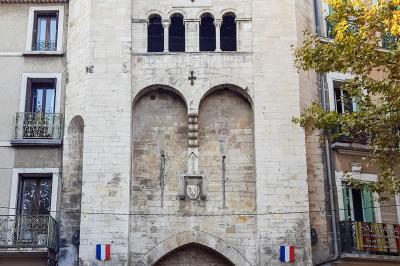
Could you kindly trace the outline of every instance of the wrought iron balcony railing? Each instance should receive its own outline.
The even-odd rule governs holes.
[[[31,140],[35,139],[52,140],[61,140],[62,136],[62,114],[56,113],[40,113],[42,112],[22,113],[16,113],[15,125],[14,140]]]
[[[58,244],[58,237],[59,229],[57,221],[49,215],[18,215],[14,216],[0,216],[0,249],[11,248],[46,248],[57,252]]]
[[[32,49],[34,51],[56,51],[57,49],[57,45],[55,40],[51,41],[36,41],[33,46]]]
[[[364,135],[358,136],[353,136],[339,135],[334,141],[334,142],[349,143],[353,143],[358,144],[367,145],[369,144],[369,140],[368,136]]]
[[[341,241],[342,251],[346,253],[355,253],[374,254],[391,255],[400,256],[400,225],[361,222],[349,221],[342,221],[340,224]]]
[[[369,144],[371,139],[369,134],[355,130],[350,131],[348,134],[341,134],[340,132],[340,128],[338,127],[334,129],[333,128],[331,132],[333,136],[333,143],[339,143],[358,144],[367,145]]]

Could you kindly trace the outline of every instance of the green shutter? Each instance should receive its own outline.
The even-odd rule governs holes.
[[[328,13],[329,15],[333,13],[333,7],[330,5],[328,5]]]
[[[346,221],[350,220],[350,216],[349,214],[351,210],[350,209],[349,193],[348,193],[349,191],[345,183],[344,185],[343,183],[342,188],[343,199],[344,209],[344,213],[345,221]]]
[[[364,215],[364,221],[367,222],[373,222],[374,218],[373,211],[373,199],[372,194],[370,190],[364,188],[362,191],[362,196]]]

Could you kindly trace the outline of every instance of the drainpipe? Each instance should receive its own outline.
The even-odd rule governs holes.
[[[335,208],[334,199],[335,199],[333,191],[333,185],[335,182],[333,181],[334,177],[332,170],[333,162],[331,157],[331,153],[328,136],[327,132],[324,132],[325,141],[324,139],[326,157],[327,175],[328,179],[329,191],[330,206],[332,227],[333,240],[334,250],[334,256],[326,261],[316,264],[316,266],[324,265],[335,261],[339,259],[340,257],[338,246],[337,232],[337,228]],[[321,91],[321,99],[323,110],[327,111],[328,110],[326,98],[325,87],[325,78],[323,74],[318,74],[319,87]]]

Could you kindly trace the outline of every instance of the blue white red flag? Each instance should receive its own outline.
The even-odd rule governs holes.
[[[110,260],[110,244],[97,244],[96,247],[96,258],[99,260],[103,261]]]
[[[280,246],[280,258],[281,262],[294,262],[294,247],[293,245],[289,245],[287,246]]]

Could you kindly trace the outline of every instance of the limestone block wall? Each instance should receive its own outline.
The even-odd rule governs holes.
[[[82,194],[81,208],[84,213],[81,217],[80,249],[79,254],[83,265],[91,265],[95,260],[95,244],[100,243],[113,243],[113,255],[110,263],[114,265],[126,265],[128,260],[129,196],[130,169],[131,103],[130,47],[131,37],[131,1],[125,0],[112,1],[104,0],[71,0],[70,40],[68,63],[70,82],[67,88],[67,124],[75,115],[81,115],[84,121],[83,159]],[[125,215],[114,215],[119,212]],[[103,213],[97,215],[92,213]]]
[[[197,113],[201,99],[212,89],[223,84],[229,84],[234,85],[242,89],[246,97],[253,98],[253,66],[252,62],[253,58],[250,52],[209,53],[196,52],[198,53],[164,53],[160,54],[138,53],[133,53],[132,62],[132,93],[134,98],[139,96],[143,89],[147,88],[156,84],[169,86],[180,92],[187,103],[189,111]],[[190,75],[190,71],[194,71],[195,80],[193,86],[188,78]]]
[[[309,195],[310,219],[310,226],[315,229],[318,236],[318,242],[312,246],[313,263],[319,263],[327,260],[333,253],[331,212],[325,212],[330,209],[328,179],[326,165],[326,156],[324,146],[321,142],[320,136],[320,132],[306,132],[306,151]],[[302,110],[308,106],[312,101],[319,101],[323,92],[318,89],[323,85],[318,83],[319,81],[317,75],[311,72],[299,72],[300,100],[300,106]],[[315,31],[315,19],[313,9],[313,3],[310,1],[297,1],[296,4],[297,31],[298,40],[296,46],[300,46],[303,39],[303,30],[306,29],[311,32]],[[303,10],[309,10],[306,12]]]
[[[238,265],[279,265],[278,249],[281,244],[294,244],[296,248],[296,264],[311,265],[310,225],[305,134],[301,129],[291,123],[291,117],[300,115],[302,78],[293,67],[290,45],[298,43],[303,24],[299,25],[298,13],[312,12],[310,5],[298,5],[292,0],[266,2],[265,0],[241,1],[204,0],[188,1],[149,1],[107,0],[71,0],[69,79],[67,99],[67,124],[75,115],[81,115],[84,121],[82,196],[81,237],[80,256],[84,266],[95,262],[95,243],[112,243],[112,264],[119,265],[135,264],[150,265],[176,247],[193,242],[211,247]],[[203,12],[210,12],[218,19],[227,11],[235,12],[239,20],[239,51],[224,53],[198,53],[195,38],[189,40],[191,52],[146,54],[146,19],[151,12],[159,13],[164,19],[177,10],[190,20],[193,38],[197,29],[198,19]],[[189,150],[198,156],[198,169],[204,171],[211,181],[207,188],[210,198],[203,202],[181,202],[176,198],[177,174],[189,168]],[[188,148],[186,133],[188,114],[199,118],[199,146]],[[223,189],[217,178],[222,178],[222,153],[226,153],[226,172],[225,211],[223,207]],[[160,174],[163,170],[165,174],[164,200],[162,208]],[[208,214],[218,214],[199,218],[190,214]],[[196,79],[192,83],[189,79],[191,70]],[[228,212],[237,213],[228,218],[223,216]],[[166,212],[174,215],[157,215]],[[159,88],[169,91],[160,93]],[[249,215],[244,212],[256,212]]]
[[[258,227],[259,265],[279,265],[279,258],[275,248],[282,244],[295,244],[295,260],[298,265],[311,265],[309,205],[305,138],[303,130],[291,123],[291,118],[300,114],[300,78],[293,66],[293,60],[290,45],[298,43],[298,32],[302,29],[297,24],[297,13],[312,12],[309,8],[296,5],[297,1],[287,0],[266,2],[262,0],[254,0],[252,18],[253,24],[253,56],[254,72],[254,94],[256,163],[257,181],[257,212],[263,216],[258,217]]]
[[[198,199],[194,201],[178,199],[180,175],[189,172],[188,161],[188,115],[184,101],[176,93],[157,88],[153,91],[148,92],[134,103],[133,114],[133,164],[131,210],[135,215],[131,221],[131,229],[130,249],[131,263],[135,264],[142,261],[142,257],[155,247],[161,245],[170,238],[183,232],[203,232],[210,237],[214,235],[232,245],[252,265],[256,265],[256,245],[255,190],[253,129],[253,112],[248,100],[236,92],[226,89],[217,90],[206,96],[199,109],[199,140],[198,163],[198,173],[204,176],[206,200]]]

